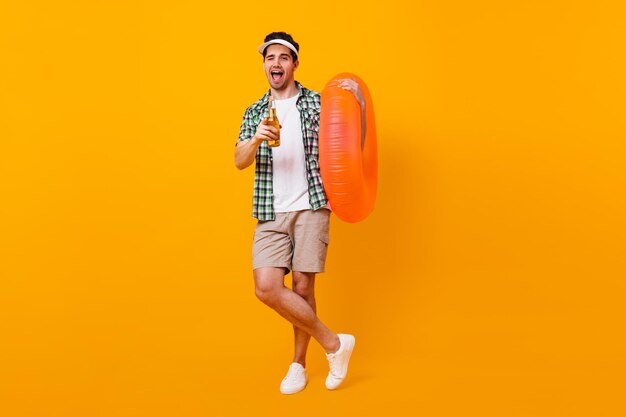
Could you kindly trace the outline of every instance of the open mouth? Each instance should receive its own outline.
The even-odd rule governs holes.
[[[272,70],[271,73],[272,80],[276,82],[280,80],[284,74],[284,72],[280,70]]]

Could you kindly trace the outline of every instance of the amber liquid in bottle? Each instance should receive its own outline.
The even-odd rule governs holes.
[[[269,124],[272,125],[278,129],[278,140],[268,140],[267,143],[269,147],[276,147],[280,146],[280,124],[277,117],[276,110],[276,105],[272,97],[273,96],[269,96],[269,100],[268,104],[269,110],[269,115],[267,119],[266,119]]]

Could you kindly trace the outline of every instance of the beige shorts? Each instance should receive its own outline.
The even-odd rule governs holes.
[[[307,210],[283,213],[276,213],[276,219],[272,221],[259,221],[256,226],[253,247],[253,269],[264,267],[275,267],[302,272],[324,272],[329,238],[329,226],[330,210],[323,208],[315,211]]]

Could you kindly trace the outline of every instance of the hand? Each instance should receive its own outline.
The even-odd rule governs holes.
[[[354,96],[359,104],[361,111],[361,149],[364,149],[366,134],[366,108],[365,110],[366,103],[359,85],[357,81],[353,79],[343,78],[345,79],[338,79],[336,85],[341,88],[348,91],[352,92]]]
[[[254,136],[257,140],[261,141],[278,140],[279,136],[278,135],[279,132],[277,128],[272,125],[265,119],[258,126],[256,132]]]
[[[365,100],[359,85],[357,81],[353,79],[344,78],[336,80],[337,86],[345,90],[352,92],[360,106],[361,106],[361,110],[365,108]]]

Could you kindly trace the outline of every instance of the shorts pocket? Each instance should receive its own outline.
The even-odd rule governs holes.
[[[326,245],[330,244],[329,243],[329,233],[326,231],[324,232],[319,233],[319,237],[320,241],[321,241]]]

